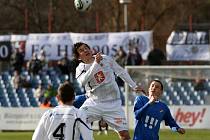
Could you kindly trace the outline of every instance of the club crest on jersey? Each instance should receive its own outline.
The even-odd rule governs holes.
[[[105,76],[103,72],[102,71],[98,71],[100,72],[97,72],[94,76],[98,84],[102,83],[105,79]]]

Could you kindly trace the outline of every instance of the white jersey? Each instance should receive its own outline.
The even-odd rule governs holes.
[[[90,131],[90,124],[86,124],[86,114],[80,110],[72,106],[69,106],[65,105],[63,106],[58,106],[45,112],[40,121],[32,137],[32,140],[80,140],[80,134],[82,135],[83,139],[84,140],[93,140],[93,133],[91,129]],[[85,124],[82,123],[83,120]],[[81,119],[79,121],[78,117],[79,118]]]
[[[85,87],[86,93],[89,98],[91,98],[96,101],[108,101],[113,100],[120,99],[120,93],[119,88],[115,80],[115,74],[121,78],[126,82],[133,88],[137,86],[135,82],[134,82],[126,71],[110,57],[103,55],[102,56],[103,58],[99,64],[95,61],[91,64],[80,63],[76,69],[76,78],[81,85]]]

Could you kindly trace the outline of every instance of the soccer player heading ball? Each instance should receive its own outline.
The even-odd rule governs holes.
[[[173,118],[167,105],[159,100],[163,92],[163,84],[158,80],[153,80],[150,84],[148,91],[148,97],[146,96],[137,96],[135,100],[134,106],[135,122],[134,139],[132,140],[159,140],[159,136],[158,135],[161,121],[164,120],[166,125],[169,125],[172,131],[176,131],[181,134],[185,134],[185,129],[179,127]]]
[[[91,49],[87,44],[81,42],[77,42],[79,43],[74,44],[73,53],[75,58],[82,61],[76,69],[76,78],[80,84],[84,86],[86,91],[88,98],[81,107],[80,109],[85,111],[87,114],[89,124],[94,121],[102,119],[107,122],[108,125],[118,131],[119,135],[122,140],[129,140],[130,138],[128,131],[127,121],[126,120],[124,111],[121,106],[121,101],[119,88],[115,80],[115,74],[121,78],[126,82],[137,92],[141,92],[144,90],[140,87],[134,82],[131,78],[128,73],[111,58],[107,56],[100,53],[93,55]]]

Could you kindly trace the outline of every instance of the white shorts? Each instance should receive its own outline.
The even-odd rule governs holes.
[[[99,120],[102,118],[106,121],[108,125],[114,129],[119,132],[123,130],[128,130],[128,126],[127,121],[125,115],[125,113],[121,105],[121,100],[117,100],[104,102],[96,102],[90,98],[88,98],[81,107],[80,109],[86,112],[88,117],[87,120],[89,123],[94,121]]]

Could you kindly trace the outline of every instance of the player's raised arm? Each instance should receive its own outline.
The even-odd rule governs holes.
[[[122,67],[114,60],[110,58],[107,59],[110,59],[112,64],[111,65],[113,70],[117,75],[118,76],[123,79],[126,83],[128,83],[131,88],[136,92],[140,93],[141,92],[145,93],[144,89],[140,86],[135,83],[130,76],[126,70]]]

